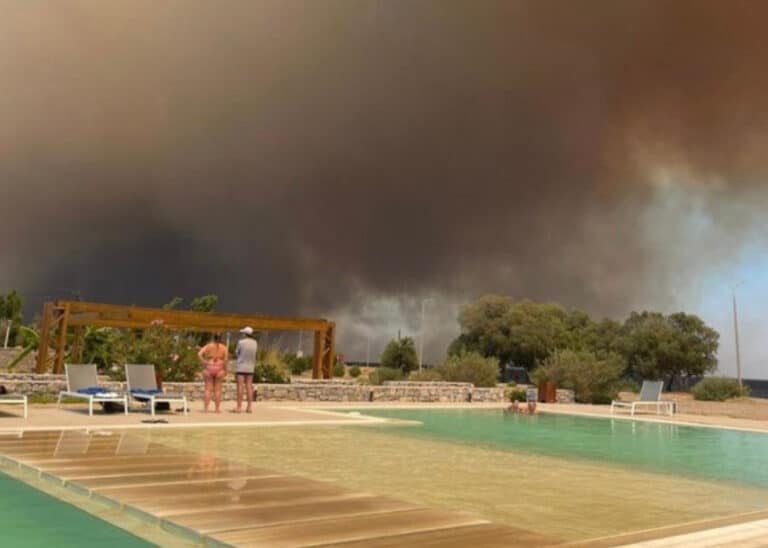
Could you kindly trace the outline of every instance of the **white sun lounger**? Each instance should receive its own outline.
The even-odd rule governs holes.
[[[124,413],[128,414],[127,398],[124,394],[120,394],[110,389],[99,386],[98,381],[97,369],[95,364],[65,364],[65,369],[67,384],[67,390],[59,393],[58,400],[58,407],[61,407],[61,402],[64,397],[83,399],[88,401],[89,411],[89,416],[93,416],[93,407],[94,403],[103,403],[107,402],[118,403],[122,403],[124,407]]]
[[[28,417],[28,400],[26,395],[20,394],[9,393],[0,395],[0,404],[16,404],[23,405],[23,415],[25,419]]]
[[[662,409],[666,414],[670,415],[674,414],[674,402],[661,400],[661,396],[663,387],[663,381],[643,381],[643,382],[638,400],[629,402],[619,401],[614,400],[611,404],[611,415],[618,408],[629,408],[631,416],[635,414],[636,407],[648,406],[655,407],[657,413],[661,413]]]
[[[155,404],[161,402],[174,403],[172,402],[182,403],[184,415],[188,415],[188,406],[186,396],[173,394],[168,394],[158,389],[154,365],[148,364],[126,364],[125,367],[128,392],[133,398],[142,403],[149,405],[151,415],[155,416]]]

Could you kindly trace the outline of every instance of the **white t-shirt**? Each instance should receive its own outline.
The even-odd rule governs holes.
[[[235,369],[236,373],[246,373],[253,374],[255,368],[256,356],[258,348],[258,342],[254,339],[249,337],[245,337],[238,341],[236,348],[236,355],[237,359]]]

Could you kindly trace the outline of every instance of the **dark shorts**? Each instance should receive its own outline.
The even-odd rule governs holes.
[[[252,379],[254,375],[254,373],[239,372],[236,372],[236,378],[241,377],[245,379],[245,380]]]

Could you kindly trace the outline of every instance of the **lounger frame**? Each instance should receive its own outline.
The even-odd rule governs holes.
[[[0,395],[0,405],[8,404],[17,405],[23,405],[23,417],[26,419],[28,416],[28,399],[26,395],[9,393],[10,394],[6,394]]]
[[[59,393],[57,405],[60,409],[64,397],[74,398],[87,400],[88,406],[89,416],[93,416],[93,407],[94,403],[103,403],[107,402],[122,403],[124,407],[124,414],[128,415],[128,400],[126,395],[110,396],[103,396],[76,392],[80,389],[89,388],[98,386],[98,380],[96,364],[65,364],[65,370],[67,382],[67,390]],[[75,368],[88,368],[88,370],[82,369],[79,373],[85,372],[76,382],[72,382],[72,376],[76,370]],[[88,378],[84,382],[83,378]]]
[[[628,402],[614,400],[611,404],[611,414],[614,414],[615,409],[620,408],[630,408],[630,416],[634,416],[637,407],[648,406],[655,407],[657,414],[661,413],[662,409],[665,410],[665,414],[672,416],[675,410],[675,402],[661,400],[661,395],[663,387],[663,381],[643,381],[639,400]]]
[[[151,416],[154,417],[156,413],[155,408],[157,403],[166,402],[170,404],[175,402],[183,404],[183,411],[184,415],[188,415],[188,404],[186,396],[160,393],[158,394],[141,394],[133,393],[132,390],[157,390],[157,383],[155,375],[155,367],[151,364],[126,364],[125,366],[127,389],[132,398],[142,403],[149,405]]]

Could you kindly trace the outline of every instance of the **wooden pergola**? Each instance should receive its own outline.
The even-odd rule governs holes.
[[[69,329],[73,330],[74,335],[70,351],[73,361],[79,362],[82,358],[84,326],[123,328],[144,330],[158,323],[171,330],[199,332],[235,332],[248,325],[256,331],[314,331],[313,378],[330,378],[335,357],[335,323],[324,319],[286,318],[173,310],[73,301],[45,302],[40,322],[40,336],[36,372],[44,373],[50,369],[49,349],[53,347],[55,354],[52,363],[53,373],[63,373]]]

